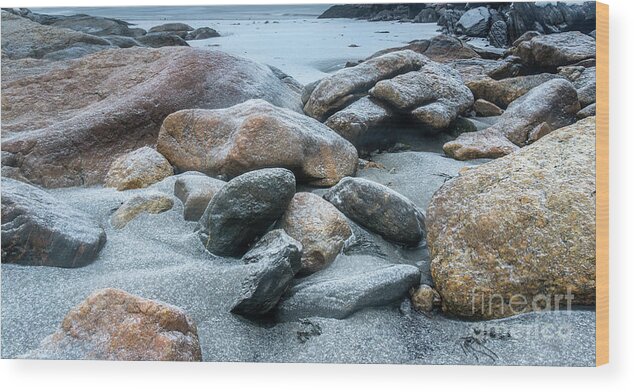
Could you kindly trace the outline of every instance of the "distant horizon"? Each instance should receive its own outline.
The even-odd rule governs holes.
[[[127,20],[251,20],[316,18],[334,4],[274,4],[272,5],[238,5],[180,6],[134,6],[124,7],[120,6],[104,7],[50,7],[30,8],[33,12],[54,15],[67,15],[82,14]]]

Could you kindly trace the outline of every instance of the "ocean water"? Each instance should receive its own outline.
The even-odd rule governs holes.
[[[190,46],[212,50],[220,50],[277,67],[303,84],[310,83],[344,67],[346,62],[361,60],[380,50],[404,45],[413,40],[428,38],[438,34],[439,27],[435,23],[421,24],[390,22],[373,22],[349,19],[316,19],[329,5],[317,4],[313,5],[206,6],[176,7],[114,7],[34,8],[34,12],[69,15],[80,13],[122,19],[146,30],[167,21],[187,23],[195,28],[207,26],[217,29],[221,37],[189,42]]]

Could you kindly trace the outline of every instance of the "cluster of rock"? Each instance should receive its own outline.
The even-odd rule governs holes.
[[[365,19],[371,21],[388,21],[395,20],[403,22],[424,23],[437,23],[445,33],[475,37],[488,38],[491,45],[500,48],[505,47],[529,30],[547,34],[571,31],[591,32],[596,24],[595,2],[587,1],[578,3],[556,2],[546,2],[542,3],[532,2],[490,3],[466,3],[454,4],[450,3],[424,4],[380,4],[370,5],[366,4],[334,5],[327,10],[318,18],[346,18]]]
[[[153,27],[148,31],[135,27],[130,23],[117,19],[80,14],[68,16],[39,14],[24,8],[7,8],[2,11],[3,55],[13,59],[28,57],[42,58],[54,60],[77,58],[87,54],[111,48],[148,47],[156,48],[166,46],[189,46],[186,41],[220,37],[217,31],[209,27],[195,29],[185,23],[169,23]],[[37,45],[31,47],[25,39],[29,40],[36,37]],[[10,27],[4,28],[5,23],[9,23]]]

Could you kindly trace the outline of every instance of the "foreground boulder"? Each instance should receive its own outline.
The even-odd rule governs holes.
[[[313,273],[329,266],[341,251],[346,241],[352,235],[352,231],[344,215],[331,204],[313,193],[299,192],[292,199],[286,211],[279,221],[278,226],[296,240],[302,244],[303,252],[301,259],[301,267],[299,273],[304,275]]]
[[[483,99],[493,103],[502,108],[506,108],[515,100],[525,94],[532,89],[546,82],[554,79],[561,78],[561,76],[545,73],[533,75],[521,76],[499,80],[495,80],[491,78],[487,77],[465,83],[471,91],[476,99]]]
[[[142,146],[155,144],[161,124],[167,115],[186,108],[212,109],[232,106],[252,98],[261,98],[277,105],[301,111],[300,95],[277,77],[269,67],[221,52],[184,48],[169,48],[153,49],[136,47],[125,49],[107,50],[84,57],[77,61],[60,63],[56,67],[34,75],[22,67],[13,67],[7,78],[3,70],[2,85],[2,150],[12,152],[20,157],[17,166],[24,177],[36,184],[53,187],[101,184],[112,161],[120,154]],[[3,61],[3,69],[11,65]]]
[[[571,31],[557,34],[540,35],[536,36],[531,39],[519,43],[515,51],[525,64],[541,68],[552,69],[561,66],[573,64],[596,56],[596,40],[590,36],[577,31]]]
[[[174,195],[183,202],[184,212],[184,219],[190,221],[198,221],[202,215],[213,197],[227,183],[225,182],[205,175],[197,172],[187,172],[180,175],[174,184]]]
[[[27,354],[26,358],[41,359],[108,360],[135,361],[202,361],[201,350],[195,324],[181,309],[167,304],[138,297],[117,289],[108,288],[92,293],[86,300],[69,311],[58,330],[53,334],[44,339],[37,349]]]
[[[345,68],[332,75],[321,80],[314,89],[304,108],[306,114],[321,121],[326,120],[329,115],[344,107],[355,99],[354,94],[360,91],[366,91],[381,80],[390,78],[400,74],[419,69],[424,64],[425,58],[419,54],[410,50],[403,50],[370,59],[352,68]]]
[[[55,59],[80,57],[86,54],[108,49],[112,45],[106,40],[96,36],[63,28],[59,28],[43,25],[2,10],[2,23],[1,30],[3,63],[6,57],[11,60],[26,58],[51,58]]]
[[[456,139],[443,145],[443,149],[448,156],[461,160],[481,158],[497,158],[508,154],[524,146],[533,142],[551,131],[575,122],[575,116],[580,108],[576,90],[570,82],[564,79],[554,79],[540,85],[512,103],[507,109],[496,124],[484,130],[476,132],[463,133]]]
[[[277,304],[279,300],[289,286],[293,278],[301,266],[302,245],[288,235],[282,230],[273,230],[265,235],[242,259],[246,264],[254,264],[254,268],[243,281],[240,296],[232,307],[231,312],[239,314],[253,316],[263,315],[271,311]]]
[[[324,195],[325,199],[331,203],[351,219],[391,241],[411,246],[417,246],[425,237],[425,216],[410,200],[389,188],[385,186],[372,181],[360,178],[354,178],[346,177]]]
[[[155,150],[149,147],[143,147],[123,155],[115,160],[112,164],[105,178],[105,186],[115,188],[120,191],[131,189],[144,188],[174,174],[173,169],[169,162],[159,153]]]
[[[322,317],[342,319],[363,308],[389,305],[405,297],[411,288],[418,285],[420,280],[420,270],[414,266],[401,264],[377,268],[363,273],[330,279],[319,279],[303,281],[290,289],[278,306],[278,318],[283,321],[311,317]]]
[[[180,171],[196,170],[211,176],[219,176],[229,179],[249,171],[269,167],[283,167],[293,170],[299,181],[321,186],[333,185],[345,176],[354,175],[358,161],[357,151],[354,146],[327,127],[311,118],[272,105],[262,100],[252,100],[227,109],[215,110],[187,110],[176,112],[166,118],[159,134],[157,149]]]
[[[144,194],[138,195],[131,198],[124,202],[115,212],[112,216],[111,221],[112,226],[118,229],[122,229],[124,227],[132,220],[142,213],[157,214],[170,210],[173,206],[173,199],[169,195],[159,192],[149,192]]]
[[[215,254],[227,256],[242,256],[253,241],[264,233],[285,211],[295,192],[295,178],[290,170],[282,169],[263,169],[249,172],[235,178],[227,183],[211,200],[199,222],[197,230],[201,241],[209,251]]]
[[[36,187],[11,179],[2,177],[2,263],[13,263],[29,265],[64,267],[81,267],[95,260],[106,242],[106,233],[88,215],[67,205]]]
[[[573,304],[595,304],[595,121],[593,117],[556,131],[516,153],[467,171],[444,185],[434,196],[427,211],[428,242],[431,254],[431,271],[436,288],[442,296],[444,311],[460,316],[486,319],[510,316],[517,313],[534,310],[533,300],[537,301],[539,306],[553,306],[561,299],[560,308],[567,306],[563,298],[568,289],[574,297]],[[524,299],[528,306],[519,306]]]

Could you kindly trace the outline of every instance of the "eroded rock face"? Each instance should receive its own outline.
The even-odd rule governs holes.
[[[346,177],[324,195],[324,199],[330,202],[348,217],[361,225],[391,241],[412,246],[418,245],[425,238],[425,218],[423,213],[407,198],[385,186],[366,179]]]
[[[2,177],[2,263],[14,263],[28,265],[49,266],[70,268],[83,266],[95,260],[106,242],[106,235],[103,229],[96,224],[90,216],[63,203],[39,188],[8,178]]]
[[[18,77],[19,70],[9,78],[4,78],[6,64],[3,59],[2,98],[2,150],[12,152],[19,157],[17,165],[22,175],[34,183],[48,187],[87,185],[101,183],[112,161],[123,152],[155,143],[161,124],[167,115],[186,108],[212,109],[232,106],[252,98],[261,98],[283,107],[301,110],[299,94],[277,78],[267,66],[221,52],[183,48],[129,48],[103,51],[73,62],[63,63],[40,74]]]
[[[155,150],[149,147],[143,147],[129,153],[122,155],[113,162],[105,178],[105,186],[115,188],[120,191],[130,189],[144,188],[174,174],[173,169],[169,162],[159,153]]]
[[[187,172],[180,175],[174,184],[174,195],[183,202],[184,212],[184,219],[190,221],[198,221],[204,212],[207,206],[213,197],[227,182],[206,176],[202,173],[194,172]]]
[[[344,215],[331,204],[313,193],[299,192],[292,199],[286,211],[279,221],[277,225],[293,238],[301,243],[303,247],[300,274],[304,275],[313,273],[329,266],[341,251],[347,239],[352,235],[352,231]]]
[[[580,61],[596,57],[596,43],[595,39],[587,35],[577,31],[571,31],[557,34],[540,35],[536,36],[529,40],[524,41],[519,44],[516,49],[517,55],[527,64],[538,67],[545,68],[552,68],[576,63]]]
[[[561,78],[561,76],[546,73],[530,75],[497,80],[487,77],[465,83],[471,91],[476,99],[483,99],[493,103],[503,108],[505,108],[518,98],[525,94],[532,89],[550,80]]]
[[[462,80],[457,72],[450,68],[433,62],[428,62],[417,71],[406,73],[387,80],[380,81],[368,92],[374,97],[382,100],[402,111],[411,110],[412,117],[423,125],[436,129],[444,129],[462,113],[473,105],[473,96]]]
[[[460,316],[474,318],[491,318],[506,317],[521,311],[530,311],[532,301],[547,296],[545,302],[553,306],[557,300],[554,295],[566,295],[568,289],[574,296],[573,304],[595,304],[595,119],[589,118],[555,131],[529,146],[516,153],[469,170],[444,185],[434,196],[427,211],[428,242],[431,253],[431,269],[436,289],[441,293],[444,311]],[[509,301],[522,302],[522,295],[529,304],[529,308],[509,307]],[[566,304],[562,296],[560,307],[565,308]],[[504,300],[503,304],[495,295],[500,295]]]
[[[278,307],[278,316],[280,320],[295,320],[308,317],[322,317],[342,319],[363,308],[388,305],[405,297],[412,287],[419,284],[420,278],[420,272],[417,267],[401,264],[377,268],[363,273],[332,279],[325,279],[306,280],[292,287],[280,303]]]
[[[580,108],[576,90],[570,82],[564,79],[555,79],[540,85],[512,103],[507,109],[496,124],[482,131],[461,134],[458,138],[444,145],[443,149],[448,156],[461,160],[481,158],[495,158],[506,155],[535,140],[553,130],[574,123],[576,114]]]
[[[323,122],[329,115],[344,107],[355,99],[354,94],[361,91],[366,91],[381,80],[390,78],[402,73],[418,69],[422,66],[425,60],[421,55],[410,50],[404,50],[383,55],[366,61],[354,67],[342,69],[333,75],[322,79],[312,92],[304,108],[306,114]]]
[[[157,214],[170,210],[173,206],[173,200],[171,196],[160,192],[147,192],[147,193],[135,196],[124,202],[111,217],[111,222],[112,226],[118,229],[121,229],[142,213]]]
[[[197,231],[202,242],[209,251],[215,254],[230,256],[242,256],[254,240],[265,233],[267,229],[281,217],[295,193],[295,177],[291,171],[277,168],[251,171],[235,178],[227,183],[211,200],[199,222]]]
[[[2,10],[2,43],[3,63],[6,59],[39,58],[51,57],[55,59],[60,58],[74,58],[109,48],[111,44],[104,39],[96,36],[68,29],[46,26]],[[74,47],[74,51],[68,50]]]
[[[69,311],[58,330],[43,340],[39,348],[27,354],[26,358],[43,359],[106,360],[139,361],[202,361],[202,356],[196,326],[183,310],[167,304],[138,297],[118,289],[108,288],[93,293],[83,302]]]
[[[288,235],[282,230],[274,230],[269,232],[248,252],[242,257],[243,263],[254,264],[254,268],[242,282],[242,290],[240,296],[230,309],[234,313],[251,316],[264,315],[273,309],[289,286],[294,276],[301,267],[302,245]]]
[[[212,176],[220,176],[230,179],[251,170],[269,167],[283,167],[294,171],[298,181],[321,186],[333,185],[342,177],[355,174],[358,158],[355,147],[330,129],[317,121],[289,110],[276,107],[262,100],[252,100],[227,109],[215,110],[185,110],[174,113],[166,118],[159,134],[157,149],[180,171],[196,170]]]

